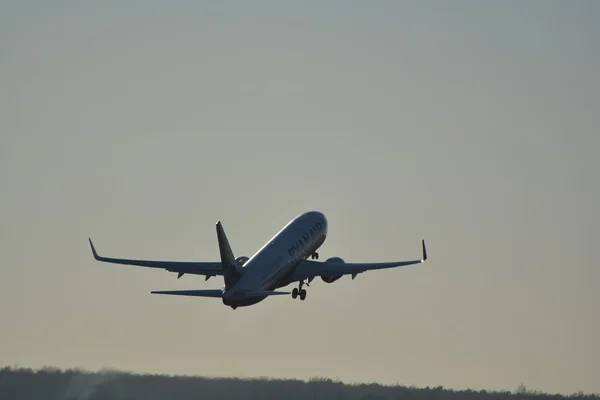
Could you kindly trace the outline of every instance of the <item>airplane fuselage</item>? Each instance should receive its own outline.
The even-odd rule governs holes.
[[[292,281],[288,278],[296,266],[314,253],[326,240],[328,225],[326,217],[321,212],[311,211],[298,216],[286,225],[244,264],[241,276],[235,284],[225,289],[222,299],[223,304],[234,308],[252,305],[263,300],[267,297],[243,296],[245,294],[263,290],[271,290],[288,285]]]

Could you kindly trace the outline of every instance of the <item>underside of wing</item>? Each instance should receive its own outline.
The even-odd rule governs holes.
[[[311,280],[319,275],[323,278],[338,277],[345,275],[352,275],[353,279],[357,274],[368,271],[373,270],[392,268],[420,264],[427,260],[427,254],[424,239],[422,242],[422,258],[418,260],[383,262],[359,263],[347,263],[337,257],[324,262],[306,260],[300,263],[295,269],[290,280],[295,281]]]
[[[200,262],[166,261],[141,260],[103,257],[98,254],[90,238],[89,240],[90,246],[94,257],[97,261],[118,264],[138,266],[144,267],[164,269],[170,272],[175,272],[179,274],[179,277],[185,274],[191,274],[211,276],[222,275],[221,262]]]

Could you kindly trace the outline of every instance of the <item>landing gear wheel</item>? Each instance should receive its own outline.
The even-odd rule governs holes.
[[[315,252],[311,254],[311,258],[313,259],[317,259],[319,258],[319,254],[316,252]]]
[[[307,294],[305,289],[303,289],[303,285],[309,286],[309,284],[304,282],[305,281],[300,281],[299,283],[299,287],[293,289],[291,294],[292,298],[296,299],[299,295],[301,301],[305,299]]]
[[[300,300],[304,301],[306,297],[306,293],[307,294],[305,289],[302,289],[299,294],[300,296]]]

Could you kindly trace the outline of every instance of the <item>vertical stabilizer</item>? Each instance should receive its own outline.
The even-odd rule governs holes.
[[[224,230],[220,221],[216,225],[217,236],[224,279],[226,288],[230,287],[234,285],[240,277],[240,272],[226,235]]]

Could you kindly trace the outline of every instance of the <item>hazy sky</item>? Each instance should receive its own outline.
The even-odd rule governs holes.
[[[600,391],[599,184],[600,114],[600,1],[377,1],[272,2],[129,1],[77,2],[20,1],[0,2],[0,364],[120,369],[175,374],[296,377],[326,376],[343,380],[513,390],[520,384],[550,392]],[[221,219],[236,255],[250,255],[294,216],[308,210],[320,210],[328,216],[330,235],[320,251],[321,259],[339,255],[347,261],[381,261],[419,258],[421,237],[427,240],[430,261],[420,266],[373,272],[327,284],[315,279],[304,302],[283,296],[233,311],[218,300],[149,295],[150,290],[222,287],[223,279],[198,277],[94,262],[86,239],[91,236],[99,252],[108,256],[171,260],[219,260],[214,224]]]

